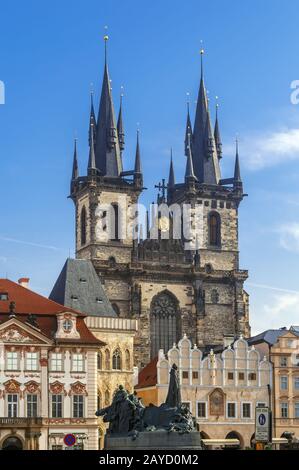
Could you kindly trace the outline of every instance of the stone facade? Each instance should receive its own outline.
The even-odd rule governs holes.
[[[195,345],[193,349],[191,341],[185,337],[175,346],[166,353],[160,351],[157,363],[153,362],[139,374],[140,380],[136,390],[145,405],[153,404],[158,405],[164,402],[168,391],[170,369],[174,363],[178,366],[181,386],[182,403],[187,404],[196,420],[203,438],[208,439],[238,438],[242,448],[251,446],[255,430],[255,408],[258,403],[268,407],[269,400],[268,385],[272,383],[272,370],[271,363],[265,358],[261,359],[259,352],[253,347],[249,348],[247,342],[241,337],[220,354],[216,354],[212,351],[205,356]]]

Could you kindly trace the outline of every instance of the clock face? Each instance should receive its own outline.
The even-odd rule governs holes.
[[[165,216],[164,216],[159,219],[159,228],[162,232],[166,232],[169,231],[169,219]]]
[[[63,328],[65,332],[69,332],[71,331],[73,326],[73,322],[70,320],[68,319],[63,322]]]

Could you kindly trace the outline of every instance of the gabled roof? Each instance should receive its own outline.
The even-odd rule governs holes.
[[[0,300],[0,325],[10,321],[10,303],[15,302],[14,314],[16,319],[21,322],[34,329],[28,321],[31,315],[35,315],[38,328],[40,333],[53,340],[57,329],[57,315],[64,312],[70,312],[77,315],[76,322],[77,330],[81,337],[77,339],[71,339],[55,340],[56,342],[65,343],[71,342],[76,344],[81,343],[103,345],[104,343],[99,340],[93,335],[84,322],[84,314],[74,309],[67,307],[40,295],[8,279],[0,279],[0,293],[8,294],[8,300]]]
[[[118,317],[112,306],[107,296],[91,261],[87,260],[73,259],[68,259],[65,264],[53,288],[49,298],[66,306],[73,307],[87,315],[91,316]]]
[[[138,378],[138,383],[135,388],[138,389],[154,386],[157,384],[157,367],[158,357],[156,357],[144,368],[140,371]]]

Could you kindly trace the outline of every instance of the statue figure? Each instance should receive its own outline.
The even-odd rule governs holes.
[[[180,407],[181,405],[181,399],[180,386],[178,373],[178,369],[175,363],[173,365],[170,372],[170,379],[168,393],[165,403],[167,406],[172,407]]]

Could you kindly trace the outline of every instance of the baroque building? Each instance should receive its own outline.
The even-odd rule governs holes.
[[[105,343],[96,338],[90,331],[84,321],[85,316],[77,311],[59,304],[33,292],[27,287],[28,279],[21,279],[18,284],[6,279],[0,279],[0,449],[15,450],[62,450],[67,448],[63,438],[70,433],[75,436],[75,444],[71,449],[98,449],[98,423],[95,414],[97,403],[97,352]]]
[[[179,343],[168,351],[159,350],[159,355],[140,372],[138,384],[135,389],[145,405],[153,404],[159,405],[165,401],[169,384],[169,372],[173,364],[177,364],[181,387],[181,393],[182,403],[188,407],[196,419],[203,439],[212,439],[216,442],[225,439],[238,439],[240,448],[253,447],[255,428],[255,406],[269,406],[270,402],[269,388],[272,384],[272,367],[270,361],[265,357],[261,356],[254,346],[248,347],[247,341],[241,337],[226,348],[220,354],[212,350],[208,353],[203,355],[196,345],[192,346],[186,335]]]
[[[135,365],[142,367],[157,355],[162,347],[166,352],[185,334],[200,348],[205,349],[224,344],[226,338],[242,334],[246,337],[250,336],[248,297],[243,285],[249,273],[239,267],[238,214],[239,205],[244,197],[237,145],[233,178],[221,178],[220,160],[223,156],[218,115],[213,130],[203,72],[203,51],[201,51],[201,77],[193,127],[188,106],[185,140],[185,150],[186,168],[184,181],[177,183],[175,179],[174,163],[171,157],[168,182],[159,183],[158,208],[148,211],[143,221],[136,205],[144,189],[139,138],[137,133],[136,152],[132,170],[124,170],[122,160],[125,149],[125,138],[122,99],[117,120],[115,113],[108,69],[106,35],[104,73],[98,113],[96,117],[92,95],[89,128],[89,157],[85,175],[79,175],[77,148],[75,144],[70,194],[75,206],[76,222],[76,258],[91,261],[118,316],[138,319],[138,332],[135,338]],[[188,218],[188,230],[176,227],[178,223],[182,225]]]

